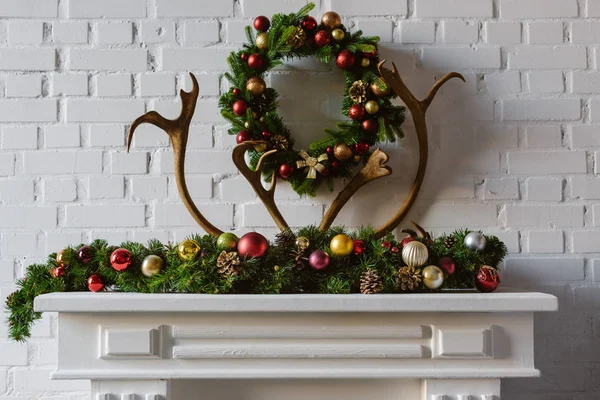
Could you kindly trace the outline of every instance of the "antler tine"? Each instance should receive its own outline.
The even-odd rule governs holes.
[[[264,141],[247,141],[241,143],[234,148],[232,154],[232,158],[234,163],[240,172],[250,184],[261,201],[275,222],[279,229],[283,231],[289,228],[287,223],[278,208],[274,200],[274,196],[276,184],[276,177],[274,173],[268,190],[262,186],[262,180],[261,176],[264,162],[268,156],[277,152],[276,149],[269,150],[262,155],[257,164],[256,170],[252,171],[246,163],[244,155],[247,150],[256,146],[263,146],[268,143]]]
[[[128,135],[127,151],[129,151],[135,131],[141,125],[145,123],[152,124],[165,131],[170,138],[174,154],[175,176],[178,190],[184,204],[197,223],[208,233],[214,236],[220,235],[223,232],[217,228],[206,219],[195,205],[189,193],[185,179],[185,157],[189,128],[196,106],[199,93],[199,86],[196,77],[190,72],[193,85],[192,92],[179,91],[182,102],[182,110],[178,118],[174,120],[165,118],[156,111],[151,111],[136,119],[132,124],[129,130]]]

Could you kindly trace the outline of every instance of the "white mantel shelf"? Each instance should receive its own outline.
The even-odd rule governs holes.
[[[540,376],[534,365],[533,314],[558,309],[557,299],[552,295],[504,289],[490,294],[452,291],[437,293],[373,295],[225,295],[105,293],[58,293],[43,295],[35,299],[35,311],[59,312],[59,361],[53,379],[86,379],[92,382],[93,400],[196,400],[200,391],[215,400],[262,400],[267,399],[306,400],[306,390],[311,386],[315,398],[352,400],[367,397],[378,399],[398,398],[410,400],[500,400],[500,379]]]

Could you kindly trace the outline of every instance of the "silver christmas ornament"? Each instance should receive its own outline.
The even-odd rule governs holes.
[[[426,245],[420,242],[415,240],[406,244],[402,250],[402,258],[406,265],[410,267],[420,267],[426,263],[429,257],[428,252]]]
[[[487,242],[485,237],[482,233],[478,232],[472,232],[465,236],[464,244],[467,248],[471,250],[482,251],[485,249]]]

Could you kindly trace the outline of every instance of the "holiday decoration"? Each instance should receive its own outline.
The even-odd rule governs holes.
[[[147,277],[151,277],[158,274],[162,269],[164,265],[164,262],[162,258],[156,255],[150,255],[145,257],[142,263],[141,268],[142,274]]]
[[[177,248],[178,255],[180,259],[187,262],[192,261],[199,255],[201,248],[199,243],[194,240],[188,239],[182,241]]]
[[[453,236],[449,236],[445,238],[444,239],[444,245],[447,249],[451,249],[456,243],[456,238]]]
[[[366,83],[365,85],[361,79],[357,81],[353,82],[349,90],[349,96],[352,101],[356,103],[362,103],[366,101],[367,95],[367,88]]]
[[[353,240],[348,236],[344,234],[339,234],[332,238],[330,244],[330,248],[333,255],[338,256],[346,256],[352,253],[354,249]]]
[[[442,270],[438,267],[434,265],[426,266],[422,271],[422,279],[425,286],[430,289],[438,289],[444,282],[444,274]]]
[[[384,241],[381,242],[381,247],[388,249],[390,249],[392,245],[389,241],[384,240]]]
[[[454,260],[450,257],[446,256],[441,258],[440,259],[438,263],[440,268],[441,268],[446,271],[447,275],[452,275],[455,273],[456,269],[456,265]]]
[[[334,29],[331,34],[332,34],[333,39],[337,41],[340,41],[344,39],[345,35],[344,31],[341,29]]]
[[[353,253],[358,256],[361,256],[367,250],[367,246],[364,241],[360,239],[357,239],[353,241]]]
[[[375,134],[378,130],[378,123],[376,119],[370,118],[372,119],[367,119],[362,122],[361,126],[363,130],[364,131],[369,134]]]
[[[237,252],[233,251],[222,251],[219,255],[216,263],[218,270],[219,274],[223,276],[238,276],[240,272],[240,267],[241,261],[239,256]]]
[[[54,268],[51,271],[52,276],[56,278],[59,278],[64,276],[65,272],[65,267],[61,266]]]
[[[110,263],[113,269],[119,271],[123,271],[127,269],[131,265],[132,261],[132,254],[126,249],[122,248],[118,248],[111,253],[110,259]]]
[[[261,70],[264,68],[265,62],[264,57],[257,53],[254,53],[248,57],[248,66],[252,69],[257,70]]]
[[[247,81],[246,88],[249,91],[255,96],[260,96],[264,93],[266,88],[266,84],[264,80],[262,78],[258,77],[254,76],[256,77],[252,77]]]
[[[265,16],[259,16],[257,17],[256,17],[253,24],[255,29],[258,31],[260,31],[264,32],[268,30],[270,26],[270,20]]]
[[[322,174],[326,169],[324,165],[320,163],[329,159],[328,158],[327,154],[322,154],[317,157],[311,157],[305,150],[301,150],[299,154],[302,160],[297,161],[297,168],[306,168],[307,172],[307,179],[316,179],[318,172]]]
[[[94,253],[93,249],[89,246],[82,246],[77,252],[77,258],[80,262],[85,263],[87,263],[93,260],[94,254]]]
[[[381,277],[372,269],[368,268],[361,276],[360,283],[360,292],[363,294],[375,294],[381,292],[383,289],[383,283]]]
[[[399,253],[400,251],[399,247],[395,246],[392,246],[390,249],[391,252],[395,254]]]
[[[283,163],[279,168],[279,174],[282,178],[286,179],[290,177],[293,173],[294,171],[294,167],[286,163]]]
[[[369,144],[363,141],[361,141],[355,145],[355,151],[360,155],[366,154],[369,150],[370,147]]]
[[[324,13],[321,20],[321,24],[330,29],[331,30],[333,30],[341,26],[342,22],[341,23],[341,18],[339,14],[335,12],[331,11]]]
[[[223,250],[230,251],[237,249],[239,238],[234,234],[230,232],[223,232],[217,239],[216,245],[217,249],[223,251]]]
[[[89,277],[87,281],[88,289],[93,292],[98,292],[104,289],[104,284],[101,279],[99,275],[95,274],[94,274]]]
[[[406,265],[410,267],[419,267],[423,265],[428,261],[429,253],[426,245],[421,242],[417,241],[412,241],[402,248],[402,258]]]
[[[57,253],[56,258],[56,263],[59,267],[63,267],[63,268],[67,266],[67,261],[68,257],[67,253],[64,249]]]
[[[316,28],[318,24],[315,18],[310,16],[307,16],[302,20],[301,25],[306,31],[312,31]]]
[[[361,67],[365,68],[371,65],[370,59],[365,57],[366,58],[362,58],[360,64],[361,62]]]
[[[320,270],[324,269],[329,265],[330,259],[329,254],[322,250],[316,250],[310,254],[309,262],[312,268],[316,270]]]
[[[401,246],[403,247],[407,245],[409,243],[415,240],[412,236],[409,236],[405,238],[401,241]]]
[[[237,247],[239,255],[245,258],[259,258],[264,256],[268,248],[268,242],[266,238],[262,235],[253,231],[242,236],[239,241]]]
[[[268,49],[268,34],[264,32],[259,34],[258,34],[255,40],[256,45],[259,49],[264,50]]]
[[[288,38],[287,44],[293,48],[297,49],[298,48],[305,44],[307,37],[305,30],[301,27],[300,26],[296,26],[294,30],[292,35]]]
[[[327,31],[323,30],[317,31],[314,37],[315,43],[318,47],[323,47],[330,44],[332,39],[332,38],[331,34]]]
[[[380,79],[377,81],[373,82],[370,86],[371,90],[376,96],[383,97],[389,95],[390,91],[389,86],[384,80]]]
[[[485,265],[480,267],[475,277],[475,286],[480,292],[487,293],[495,291],[500,283],[500,278],[498,273],[496,269],[490,266]]]
[[[350,69],[355,64],[356,60],[355,54],[350,51],[345,49],[338,54],[338,55],[336,59],[336,64],[338,68],[343,69]]]
[[[376,114],[379,110],[379,106],[377,102],[373,100],[371,100],[367,102],[364,107],[367,112],[372,115]]]
[[[353,104],[350,108],[348,113],[349,117],[353,120],[359,121],[363,119],[365,114],[365,107],[364,107],[360,104]]]
[[[233,105],[232,109],[233,109],[234,114],[238,116],[242,116],[246,115],[246,112],[248,108],[248,106],[245,101],[241,100],[237,100]]]
[[[244,130],[243,130],[239,132],[236,137],[236,141],[239,145],[240,144],[246,141],[251,140],[251,135],[248,131]]]
[[[422,280],[421,270],[413,267],[405,266],[400,268],[399,268],[397,280],[401,290],[404,291],[413,291],[417,289],[421,284]]]
[[[303,251],[307,249],[310,245],[310,243],[309,239],[303,236],[299,236],[296,240],[295,243],[297,247]]]
[[[343,143],[339,143],[334,147],[333,152],[335,158],[341,161],[344,161],[349,159],[352,158],[353,154],[352,149],[347,145]]]
[[[232,94],[235,96],[240,96],[241,94],[241,90],[238,88],[233,88],[232,90]]]
[[[486,248],[486,241],[485,237],[482,233],[478,232],[470,232],[464,239],[464,244],[469,250],[482,251]]]

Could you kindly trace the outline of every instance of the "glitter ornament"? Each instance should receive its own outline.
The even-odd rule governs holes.
[[[314,37],[314,40],[317,47],[323,47],[331,43],[332,37],[330,33],[324,30],[319,30],[321,31],[317,31]]]
[[[364,241],[359,239],[357,239],[353,241],[353,251],[355,255],[360,256],[367,250],[367,247]]]
[[[365,112],[365,107],[364,107],[360,104],[354,104],[349,108],[348,115],[351,119],[356,121],[360,121],[364,118]]]
[[[331,34],[332,34],[333,39],[337,41],[340,41],[344,39],[345,35],[344,31],[340,29],[334,29]]]
[[[497,270],[489,266],[484,265],[480,268],[475,276],[475,286],[480,292],[487,293],[492,292],[496,290],[500,283],[500,278]]]
[[[312,31],[316,28],[318,24],[317,20],[313,17],[311,16],[307,16],[302,20],[301,24],[302,28],[303,28],[308,31]]]
[[[225,232],[220,235],[217,239],[216,245],[218,250],[223,251],[234,251],[237,249],[237,245],[240,239],[234,234],[230,232]]]
[[[333,30],[341,26],[341,18],[339,14],[333,11],[329,11],[329,12],[324,13],[321,19],[321,24],[331,30]]]
[[[251,92],[254,96],[260,96],[265,92],[266,88],[266,84],[265,81],[261,78],[256,76],[254,77],[249,78],[246,84],[246,89]]]
[[[367,102],[364,107],[367,112],[372,115],[376,114],[379,110],[379,105],[376,101],[372,100],[371,100]]]

